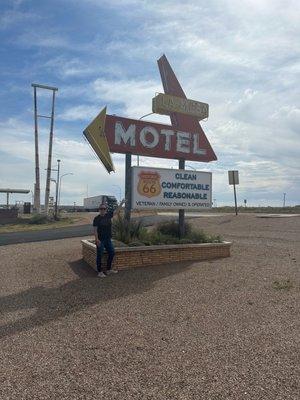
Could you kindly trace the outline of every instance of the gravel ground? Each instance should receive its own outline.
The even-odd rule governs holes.
[[[4,246],[0,248],[1,297],[0,302],[1,319],[0,328],[0,399],[98,399],[111,400],[138,399],[203,399],[207,400],[248,399],[300,399],[299,336],[299,300],[300,218],[267,219],[257,218],[253,215],[227,216],[196,219],[192,222],[208,232],[222,234],[225,240],[234,241],[231,258],[201,263],[197,262],[129,270],[99,281],[94,271],[81,261],[81,248],[79,238]]]

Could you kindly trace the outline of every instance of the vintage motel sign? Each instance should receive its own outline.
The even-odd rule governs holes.
[[[181,130],[169,125],[160,124],[152,122],[132,119],[110,115],[106,115],[106,106],[85,130],[84,133],[96,153],[109,172],[114,169],[109,152],[116,153],[126,153],[144,156],[153,157],[175,159],[183,159],[202,162],[207,162],[217,159],[208,141],[204,141],[199,132],[190,132]]]
[[[209,111],[209,105],[205,103],[176,96],[166,94],[158,93],[152,100],[152,112],[165,115],[170,115],[175,112],[195,117],[199,120],[202,120],[208,117]]]
[[[208,162],[214,160],[215,156],[210,146],[202,140],[198,132],[188,131],[184,131],[173,126],[155,123],[147,121],[130,119],[122,117],[107,115],[105,122],[105,131],[110,151],[118,153],[128,153],[151,157],[174,159],[184,159],[194,161],[204,161]]]
[[[208,105],[206,104],[187,99],[165,55],[158,60],[159,68],[165,93],[159,95],[158,99],[169,99],[169,112],[172,125],[165,125],[147,121],[130,119],[113,115],[106,115],[106,106],[84,131],[85,136],[109,173],[114,170],[110,152],[141,155],[142,156],[155,157],[203,162],[215,161],[217,158],[199,123],[199,118],[208,116]]]
[[[106,111],[106,106],[87,127],[83,132],[86,138],[98,157],[105,167],[109,173],[115,170],[111,157],[109,148],[105,134],[104,129],[105,125]]]

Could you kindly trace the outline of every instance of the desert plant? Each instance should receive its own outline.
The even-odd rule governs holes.
[[[221,243],[222,241],[222,239],[220,235],[211,235],[207,234],[201,230],[192,230],[190,234],[187,237],[188,240],[189,238],[192,242],[193,243]]]
[[[179,244],[192,244],[193,242],[191,239],[187,238],[183,238],[179,240]]]
[[[183,238],[179,238],[179,229],[178,222],[172,221],[174,222],[160,223],[154,229],[148,230],[142,226],[140,221],[133,221],[129,222],[119,215],[113,222],[113,238],[130,246],[147,245],[178,244],[203,243],[220,242],[222,241],[220,236],[205,234],[203,231],[193,230],[189,224],[185,224],[185,235]]]
[[[175,244],[180,243],[184,244],[195,243],[212,243],[210,242],[218,243],[222,242],[222,238],[218,235],[209,235],[200,230],[193,229],[191,225],[185,222],[185,232],[183,237],[179,239],[179,224],[175,220],[170,222],[159,223],[154,231],[162,235],[161,241],[167,244]],[[169,238],[164,238],[165,235]]]
[[[113,221],[112,231],[113,233],[113,237],[117,240],[127,244],[135,240],[139,240],[142,233],[144,229],[141,224],[141,221],[132,221],[128,222],[125,218],[119,215],[118,214],[117,218]]]
[[[146,245],[142,242],[137,240],[135,240],[130,242],[129,241],[128,246],[133,247],[137,247]]]
[[[158,224],[156,228],[156,230],[165,235],[169,235],[173,237],[178,237],[180,236],[179,229],[179,223],[176,221],[170,221],[168,222],[163,222]],[[189,234],[192,230],[191,225],[185,222],[184,227],[184,237],[188,236]]]

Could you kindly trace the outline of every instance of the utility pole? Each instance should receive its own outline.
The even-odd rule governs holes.
[[[285,207],[286,199],[286,193],[283,193],[283,207]]]
[[[49,144],[48,157],[47,176],[46,180],[45,201],[45,212],[48,213],[49,205],[50,186],[51,172],[52,149],[53,139],[54,118],[54,112],[55,96],[55,92],[59,89],[55,88],[52,88],[48,87],[48,89],[52,90],[52,101],[51,122],[50,127]],[[59,162],[58,164],[58,170],[59,168]],[[57,203],[56,206],[57,208]]]
[[[38,118],[46,118],[51,120],[50,127],[49,148],[48,157],[47,178],[46,182],[45,201],[45,210],[48,214],[50,189],[51,169],[52,147],[53,138],[54,116],[55,93],[59,88],[38,84],[32,83],[31,85],[34,89],[34,110],[35,132],[35,162],[36,166],[35,168],[36,176],[36,180],[34,188],[34,208],[37,212],[41,212],[40,201],[40,184],[39,161],[38,138]],[[39,115],[37,109],[37,88],[48,90],[52,90],[52,107],[51,116],[43,115]]]
[[[39,163],[39,159],[38,138],[38,129],[37,108],[37,98],[36,87],[33,83],[32,85],[34,89],[34,121],[35,143],[35,174],[34,195],[34,201],[33,208],[34,212],[40,213],[40,178]]]
[[[58,210],[58,195],[59,181],[60,165],[60,161],[62,161],[58,159],[57,162],[58,163],[57,170],[57,174],[56,189],[56,193],[55,210],[55,220],[57,220]]]

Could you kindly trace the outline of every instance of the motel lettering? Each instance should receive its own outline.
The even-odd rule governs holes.
[[[127,129],[123,126],[122,122],[117,121],[115,124],[114,133],[114,145],[125,145],[133,149],[139,144],[146,149],[154,149],[162,147],[165,152],[176,152],[202,155],[206,155],[206,150],[199,147],[199,134],[172,130],[170,129],[165,129],[157,130],[154,126],[148,125],[139,130],[135,124],[130,124]]]

